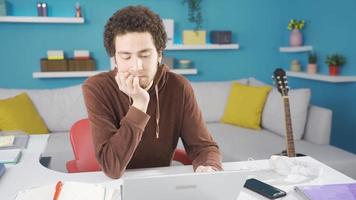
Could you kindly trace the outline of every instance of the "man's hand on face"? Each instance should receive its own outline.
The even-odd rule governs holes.
[[[212,168],[214,167],[208,166],[204,166],[200,165],[200,167],[199,165],[195,171],[196,173],[203,172],[213,172],[217,171]]]
[[[133,106],[142,111],[142,112],[146,112],[147,111],[147,107],[150,99],[149,93],[139,85],[139,77],[132,74],[128,72],[123,72],[118,70],[118,72],[115,78],[120,90],[132,98],[133,102],[132,106]]]

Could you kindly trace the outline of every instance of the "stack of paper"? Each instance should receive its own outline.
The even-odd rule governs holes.
[[[2,149],[4,150],[0,150],[0,163],[9,164],[16,164],[18,162],[21,155],[21,149]]]
[[[120,192],[115,190],[107,189],[103,186],[96,184],[85,183],[77,182],[64,182],[60,190],[61,191],[57,191],[58,194],[56,198],[54,198],[56,191],[56,186],[55,184],[44,186],[29,189],[22,191],[18,193],[15,200],[34,200],[32,199],[41,200],[47,200],[51,199],[62,200],[115,200],[114,197],[117,196],[117,192]]]
[[[11,149],[16,148],[25,149],[27,146],[29,135],[21,131],[0,131],[0,150],[3,149]]]

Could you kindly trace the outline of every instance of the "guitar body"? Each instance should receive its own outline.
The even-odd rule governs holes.
[[[279,154],[277,155],[281,155],[291,157],[293,157],[306,156],[295,152],[292,124],[290,111],[289,100],[288,92],[289,90],[287,78],[286,74],[284,70],[280,68],[277,68],[274,72],[273,78],[275,82],[275,84],[282,97],[283,101],[284,111],[285,116],[286,136],[287,149],[283,151]]]

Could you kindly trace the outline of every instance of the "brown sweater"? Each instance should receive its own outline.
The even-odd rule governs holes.
[[[170,72],[168,68],[166,66],[158,68],[152,87],[148,91],[150,95],[150,101],[147,110],[147,114],[129,105],[129,99],[127,95],[119,90],[115,77],[117,70],[99,74],[88,79],[82,87],[89,118],[93,139],[96,156],[104,172],[111,178],[120,178],[126,168],[140,168],[169,166],[179,138],[181,138],[189,157],[193,162],[194,169],[201,165],[214,167],[216,169],[221,170],[221,157],[217,145],[213,140],[206,127],[200,110],[198,106],[191,86],[187,80],[183,77],[174,73]],[[159,137],[156,137],[156,130],[158,131]],[[159,123],[159,128],[155,125]],[[158,97],[155,95],[158,91]]]

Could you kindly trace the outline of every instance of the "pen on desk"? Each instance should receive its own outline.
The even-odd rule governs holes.
[[[58,181],[55,187],[55,193],[53,199],[54,200],[58,200],[59,195],[61,191],[63,184],[61,181]]]

